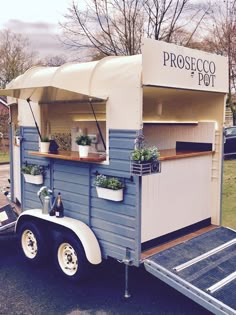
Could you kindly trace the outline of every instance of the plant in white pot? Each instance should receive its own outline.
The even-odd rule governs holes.
[[[44,171],[43,166],[35,164],[31,164],[25,163],[22,168],[21,170],[24,176],[26,182],[38,185],[43,183],[43,173]]]
[[[110,200],[115,201],[122,201],[123,199],[123,194],[124,184],[121,180],[116,177],[111,177],[100,174],[98,175],[97,175],[94,181],[94,184],[96,187],[98,197],[101,198]]]
[[[79,156],[82,158],[84,158],[88,156],[89,149],[92,141],[90,137],[86,135],[81,135],[75,138],[77,139],[75,141],[79,147]]]
[[[40,152],[43,153],[48,153],[49,151],[50,141],[48,137],[42,137],[41,141],[40,142]]]
[[[16,128],[15,131],[15,143],[16,145],[20,145],[20,138],[21,140],[20,133],[20,128]]]

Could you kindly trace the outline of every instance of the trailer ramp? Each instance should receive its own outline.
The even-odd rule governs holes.
[[[222,227],[214,229],[185,242],[164,250],[145,259],[144,264],[147,271],[187,296],[196,302],[215,314],[236,315],[236,231]]]

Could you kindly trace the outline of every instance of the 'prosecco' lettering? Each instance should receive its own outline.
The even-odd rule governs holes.
[[[204,60],[200,58],[198,59],[194,57],[188,56],[184,56],[181,54],[177,55],[173,53],[170,53],[166,51],[163,51],[163,65],[167,67],[177,68],[181,70],[183,69],[191,71],[191,76],[193,76],[194,72],[197,72],[198,78],[198,85],[202,85],[214,87],[216,75],[215,74],[216,70],[216,66],[214,62],[208,60]]]

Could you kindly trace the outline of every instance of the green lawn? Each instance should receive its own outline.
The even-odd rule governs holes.
[[[235,229],[236,229],[236,160],[225,160],[224,163],[223,189],[222,204],[222,225],[225,226],[231,227]]]
[[[0,152],[0,163],[10,162],[9,161],[9,153],[7,152],[8,153],[4,152]]]

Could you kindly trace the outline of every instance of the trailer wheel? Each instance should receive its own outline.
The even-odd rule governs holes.
[[[80,241],[68,233],[68,234],[63,237],[56,245],[55,256],[57,268],[65,277],[71,280],[76,281],[80,280],[86,276],[88,270],[89,264],[87,259],[82,245]]]
[[[46,235],[43,234],[36,225],[30,222],[24,222],[19,228],[18,233],[20,244],[24,258],[28,261],[35,264],[41,263],[43,259],[47,256],[48,252],[48,248],[46,239]]]

